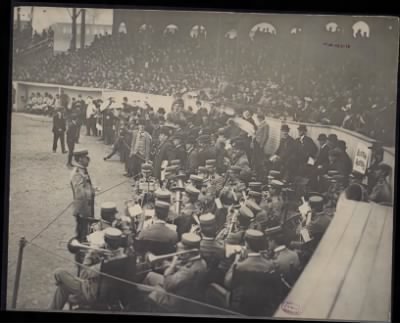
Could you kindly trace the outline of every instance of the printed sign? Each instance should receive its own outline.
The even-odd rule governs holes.
[[[362,143],[358,143],[354,158],[353,166],[353,170],[362,174],[366,174],[366,171],[368,167],[370,156],[370,151],[366,145]]]

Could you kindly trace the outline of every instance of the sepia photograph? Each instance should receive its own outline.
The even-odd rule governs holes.
[[[61,313],[107,313],[111,314],[308,320],[306,319],[391,322],[397,89],[399,44],[399,17],[384,16],[266,13],[129,8],[50,7],[30,4],[13,6],[10,147],[7,282],[7,310]]]

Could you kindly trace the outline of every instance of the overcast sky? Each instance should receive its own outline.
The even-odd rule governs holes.
[[[45,28],[47,28],[51,25],[58,22],[62,23],[71,22],[69,11],[71,14],[73,9],[69,8],[39,7],[34,7],[33,16],[33,29],[41,32]],[[86,23],[90,24],[94,23],[99,24],[112,25],[113,17],[113,9],[87,9],[86,18]],[[21,20],[30,20],[31,7],[21,7]],[[78,23],[80,23],[80,18],[78,18]],[[17,15],[15,11],[15,20]]]

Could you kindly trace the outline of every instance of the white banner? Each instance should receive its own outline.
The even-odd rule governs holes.
[[[370,153],[370,149],[369,151],[368,146],[362,143],[358,143],[354,158],[353,167],[353,171],[355,171],[362,174],[366,174],[367,169],[369,165]]]

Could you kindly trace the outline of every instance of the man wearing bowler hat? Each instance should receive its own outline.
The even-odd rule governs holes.
[[[299,147],[299,153],[298,160],[299,166],[301,169],[298,174],[303,177],[309,177],[311,172],[312,171],[308,168],[313,165],[313,163],[309,164],[309,167],[307,167],[310,158],[314,160],[316,157],[318,150],[317,146],[314,142],[307,134],[307,127],[301,123],[298,127],[299,136],[296,140]]]
[[[71,174],[71,182],[70,182],[73,194],[73,215],[76,219],[76,230],[77,238],[80,242],[85,241],[88,234],[89,226],[89,219],[94,219],[94,209],[95,189],[92,184],[87,168],[90,161],[87,150],[74,151],[74,156],[76,165]]]
[[[316,166],[321,168],[326,167],[329,163],[329,151],[330,149],[328,145],[328,139],[325,133],[320,133],[318,136],[317,140],[319,144],[319,150],[315,164]]]
[[[286,123],[281,126],[281,137],[280,144],[274,156],[271,157],[272,162],[277,164],[277,168],[281,171],[283,179],[289,181],[293,180],[294,176],[296,175],[298,167],[298,156],[299,148],[295,141],[289,134],[290,128]]]

